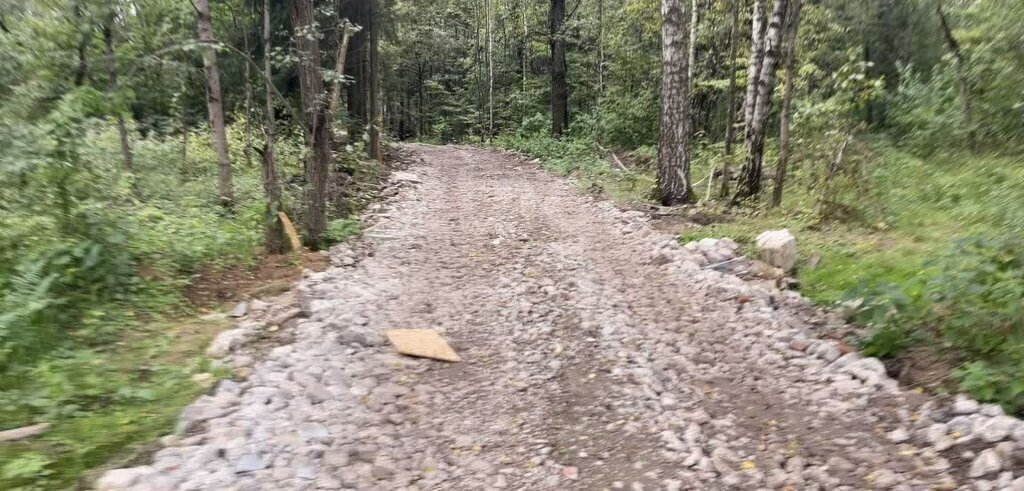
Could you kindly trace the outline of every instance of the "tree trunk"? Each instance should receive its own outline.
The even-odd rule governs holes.
[[[552,133],[555,137],[559,137],[567,131],[569,125],[567,75],[566,63],[565,42],[563,29],[565,18],[565,0],[550,0],[549,27],[551,59],[551,99],[552,121]]]
[[[598,0],[597,10],[598,8],[598,32],[597,36],[598,52],[598,56],[597,73],[598,77],[597,88],[597,100],[595,106],[595,115],[597,132],[596,136],[599,141],[602,139],[602,113],[605,91],[605,80],[604,76],[605,62],[604,37],[604,4],[603,0]]]
[[[277,212],[281,210],[281,188],[276,170],[275,155],[276,124],[275,115],[272,70],[270,57],[271,45],[270,0],[263,0],[263,29],[262,33],[263,53],[263,61],[266,113],[265,130],[266,141],[263,149],[261,163],[261,177],[265,195],[266,205],[264,216],[264,240],[266,251],[272,254],[284,253],[286,249],[282,225]]]
[[[221,204],[226,207],[232,207],[234,199],[232,180],[232,173],[225,127],[225,121],[222,95],[216,51],[212,45],[214,41],[208,0],[196,0],[195,5],[197,13],[197,23],[199,39],[202,46],[204,70],[207,84],[207,103],[214,147],[218,158],[218,193]]]
[[[787,23],[785,47],[786,51],[786,81],[780,118],[779,153],[779,159],[777,167],[772,198],[772,205],[776,207],[781,205],[790,152],[789,145],[789,130],[795,71],[796,53],[796,45],[802,4],[802,0],[792,0],[791,10],[786,22]]]
[[[969,149],[973,152],[977,152],[976,133],[973,122],[973,114],[971,98],[969,91],[969,85],[967,80],[966,59],[961,47],[954,35],[943,10],[941,0],[936,0],[936,11],[948,48],[954,57],[959,98],[961,105],[963,124],[967,134]]]
[[[752,15],[752,39],[746,91],[744,103],[744,138],[749,133],[757,95],[758,80],[764,55],[765,29],[765,0],[754,0]]]
[[[378,0],[369,0],[370,6],[370,16],[369,20],[370,38],[369,69],[370,73],[369,110],[369,144],[368,151],[369,157],[379,162],[383,161],[380,139],[381,118],[380,97],[379,54],[380,20],[378,16]]]
[[[311,249],[319,249],[326,224],[326,189],[329,176],[329,170],[333,165],[333,156],[330,149],[330,131],[326,109],[323,99],[324,94],[322,78],[320,71],[320,48],[315,24],[313,0],[289,0],[289,14],[293,30],[293,43],[299,55],[298,70],[301,100],[305,117],[304,127],[306,140],[309,150],[305,165],[306,186],[305,195],[307,209],[305,219],[305,244]]]
[[[742,0],[732,0],[732,20],[729,37],[729,59],[728,63],[729,71],[729,85],[727,99],[727,122],[725,140],[725,159],[723,159],[722,176],[722,182],[719,195],[723,198],[729,196],[730,176],[730,160],[735,133],[736,91],[737,81],[735,61],[736,57],[736,38],[739,21],[739,11]]]
[[[103,27],[103,34],[105,50],[105,61],[108,74],[108,95],[116,101],[116,120],[124,168],[129,174],[133,173],[133,153],[124,115],[124,109],[121,104],[117,74],[117,67],[114,53],[113,34],[112,25],[114,21],[114,16],[112,12]],[[138,190],[133,176],[133,189]]]
[[[247,59],[243,63],[244,70],[243,74],[244,80],[244,114],[245,118],[243,127],[244,141],[243,153],[247,168],[252,168],[252,141],[251,122],[253,93],[250,64]],[[246,21],[246,26],[243,26],[243,47],[246,57],[250,57],[249,36],[248,26]],[[246,19],[250,18],[246,15]]]
[[[77,61],[74,72],[74,85],[77,87],[84,85],[88,74],[88,69],[87,54],[92,36],[90,23],[84,19],[85,15],[84,8],[80,1],[76,1],[73,8],[73,13],[75,20],[75,27],[79,33],[78,42],[76,46],[77,57]]]
[[[187,106],[184,101],[185,93],[187,92],[188,80],[188,70],[183,69],[179,72],[181,76],[179,93],[176,97],[180,106],[179,122],[181,134],[181,157],[180,174],[183,179],[187,178],[188,162],[188,152],[189,124]]]
[[[765,52],[761,64],[760,74],[757,78],[757,87],[752,114],[747,128],[745,144],[746,158],[741,174],[741,180],[734,201],[757,196],[761,189],[764,143],[767,119],[769,114],[771,98],[775,83],[775,74],[779,61],[779,52],[781,40],[782,23],[788,6],[788,0],[775,0],[773,11],[764,39]]]
[[[657,176],[659,199],[663,205],[672,206],[691,202],[691,192],[689,151],[691,107],[688,56],[687,20],[682,0],[662,0],[662,63],[660,136],[658,150],[658,172]]]
[[[333,84],[329,105],[329,113],[332,117],[337,115],[337,112],[342,89],[342,80],[345,74],[345,66],[347,53],[351,37],[355,29],[348,19],[344,19],[339,27],[341,31],[339,45],[336,52],[335,73],[336,79]]]
[[[523,32],[522,75],[522,120],[524,124],[528,116],[528,110],[529,106],[527,98],[528,86],[527,88],[528,78],[528,66],[530,54],[530,49],[528,25],[527,12],[527,7],[528,3],[524,0],[523,5],[522,19],[523,23]]]
[[[691,0],[691,5],[689,31],[688,62],[688,79],[692,85],[695,78],[696,54],[698,19],[698,0]]]
[[[486,10],[487,20],[486,24],[487,36],[487,52],[488,74],[488,116],[489,120],[488,137],[488,142],[494,137],[494,71],[493,48],[493,0],[487,0],[486,5]]]

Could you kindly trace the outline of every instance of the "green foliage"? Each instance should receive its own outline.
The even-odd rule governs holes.
[[[856,301],[855,318],[872,330],[865,342],[866,352],[880,356],[895,356],[915,341],[915,337],[932,336],[966,362],[953,374],[965,390],[982,400],[999,402],[1012,411],[1024,410],[1024,383],[1019,382],[1024,376],[1024,255],[1019,239],[1000,240],[973,238],[958,241],[949,252],[938,258],[930,269],[933,273],[903,285],[879,285],[860,293]]]
[[[325,238],[329,244],[336,244],[347,240],[359,234],[362,229],[362,222],[356,217],[351,217],[347,218],[337,219],[329,221],[325,234]]]

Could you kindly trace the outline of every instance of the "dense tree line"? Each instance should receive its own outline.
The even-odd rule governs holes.
[[[773,0],[690,1],[610,0],[551,1],[549,6],[520,1],[435,0],[415,3],[395,2],[388,11],[388,72],[384,74],[385,124],[396,137],[455,141],[473,137],[485,140],[499,133],[531,131],[547,125],[553,135],[587,136],[611,147],[627,150],[659,142],[661,197],[665,203],[694,202],[693,192],[669,177],[685,174],[691,147],[724,144],[723,155],[731,154],[735,136],[742,135],[743,155],[733,168],[725,158],[717,168],[721,194],[733,204],[760,197],[767,182],[775,203],[782,201],[787,166],[794,156],[790,148],[791,125],[821,162],[830,163],[848,136],[868,132],[910,135],[941,145],[1006,145],[1021,133],[1018,76],[1010,72],[1020,58],[1019,28],[1006,25],[1005,16],[1022,8],[996,1],[870,0],[866,2]],[[979,117],[974,94],[985,94],[988,117]]]

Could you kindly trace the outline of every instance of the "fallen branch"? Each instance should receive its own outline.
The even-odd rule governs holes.
[[[2,431],[0,431],[0,442],[15,441],[36,436],[45,432],[52,426],[48,423],[42,423],[34,425],[28,426]]]
[[[721,262],[705,266],[701,269],[711,269],[741,260],[746,258],[742,256],[738,257]]]
[[[610,154],[615,164],[623,171],[628,173],[631,172],[623,163],[617,156],[614,151],[610,151],[599,144],[596,144],[599,150],[603,152],[606,152]]]

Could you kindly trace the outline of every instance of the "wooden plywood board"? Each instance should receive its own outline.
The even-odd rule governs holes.
[[[452,349],[436,330],[430,329],[394,329],[384,332],[398,352],[403,354],[452,362],[462,361],[461,357]]]
[[[302,246],[296,229],[287,215],[283,212],[278,212],[278,216],[282,223],[285,233],[289,239],[291,247],[293,251],[302,251]]]

